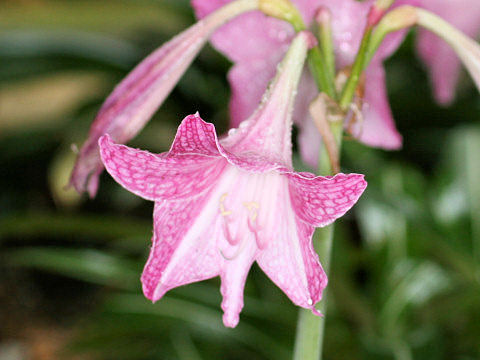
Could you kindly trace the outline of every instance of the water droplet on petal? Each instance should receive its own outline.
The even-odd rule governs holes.
[[[240,129],[244,129],[245,128],[249,125],[249,121],[247,120],[243,121],[242,121],[239,126]]]
[[[233,128],[228,131],[228,136],[233,136],[237,131],[237,129],[235,128]]]

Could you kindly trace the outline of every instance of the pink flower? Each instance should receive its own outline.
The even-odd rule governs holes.
[[[321,298],[327,279],[312,245],[311,238],[315,227],[325,226],[341,216],[352,207],[367,186],[361,174],[339,174],[334,177],[317,177],[309,173],[297,173],[293,171],[291,161],[291,111],[296,90],[312,35],[304,32],[295,38],[263,102],[251,117],[222,139],[218,139],[213,124],[204,122],[198,114],[187,116],[180,125],[170,151],[157,155],[113,143],[108,135],[99,140],[101,156],[107,170],[113,178],[128,190],[148,200],[155,201],[153,246],[142,276],[143,290],[147,298],[157,301],[169,290],[175,287],[217,276],[221,278],[223,321],[226,326],[233,327],[237,325],[243,304],[243,289],[250,266],[256,261],[262,269],[285,293],[296,305],[316,311],[314,306]]]
[[[211,41],[218,50],[224,53],[235,63],[228,76],[232,89],[232,95],[230,106],[232,125],[236,126],[253,112],[269,82],[275,73],[275,68],[285,51],[294,34],[290,25],[282,21],[266,17],[259,12],[252,12],[243,15],[223,26],[213,35]],[[384,71],[382,61],[397,49],[403,37],[403,31],[389,36],[379,50],[366,72],[364,103],[362,122],[352,127],[354,136],[366,144],[387,149],[396,149],[401,147],[402,139],[395,127],[387,97]],[[337,68],[341,69],[352,64],[356,55],[367,19],[368,11],[375,0],[369,0],[361,2],[353,0],[292,0],[302,13],[306,23],[310,24],[316,11],[321,7],[327,7],[332,15],[332,27],[336,54]],[[308,105],[318,92],[310,75],[306,72],[299,89],[299,98],[294,118],[302,126],[299,138],[303,159],[312,166],[316,164],[320,147],[320,137],[308,115]],[[191,0],[198,17],[202,18],[230,0]],[[399,6],[407,1],[397,1]]]
[[[455,96],[455,90],[460,71],[461,65],[460,61],[451,46],[428,30],[421,29],[418,35],[418,50],[421,57],[428,67],[435,93],[436,100],[444,105],[452,102]],[[438,15],[446,20],[470,37],[475,38],[480,32],[480,1],[476,0],[422,0],[422,7]]]
[[[204,45],[213,31],[223,24],[241,13],[256,9],[258,5],[256,0],[238,0],[214,12],[204,19],[178,35],[155,51],[140,63],[114,90],[104,103],[91,127],[88,138],[83,145],[72,173],[70,183],[80,193],[87,191],[91,197],[95,197],[98,187],[99,176],[104,169],[98,151],[98,139],[104,134],[110,134],[117,142],[125,143],[135,136],[146,124],[168,95]]]

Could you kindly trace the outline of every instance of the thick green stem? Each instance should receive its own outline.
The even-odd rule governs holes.
[[[318,46],[316,46],[310,50],[308,58],[311,73],[314,78],[316,82],[317,86],[321,92],[324,92],[333,99],[336,99],[337,97],[334,84],[334,79],[330,75],[327,65]]]

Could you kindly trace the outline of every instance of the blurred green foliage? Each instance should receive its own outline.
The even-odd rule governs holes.
[[[187,0],[77,0],[11,0],[0,2],[0,220],[0,354],[12,340],[31,351],[33,359],[43,359],[31,339],[32,329],[44,327],[68,335],[55,343],[56,357],[70,359],[289,359],[292,352],[297,308],[254,266],[246,286],[245,306],[239,326],[233,330],[222,327],[218,279],[175,289],[154,306],[142,296],[139,278],[149,248],[152,205],[127,193],[106,176],[102,176],[99,194],[95,200],[83,199],[64,189],[74,158],[70,144],[82,142],[97,109],[113,87],[146,54],[195,20]],[[344,153],[344,170],[365,173],[370,186],[353,211],[337,223],[329,288],[332,295],[327,316],[325,359],[480,359],[480,124],[480,98],[468,80],[461,83],[457,102],[449,108],[439,108],[432,100],[427,78],[413,51],[413,33],[402,48],[386,65],[393,112],[406,142],[403,151],[386,153],[347,140]],[[212,49],[206,48],[144,131],[132,143],[155,152],[167,150],[180,119],[196,110],[222,130],[227,129],[229,88],[225,78],[229,63]]]

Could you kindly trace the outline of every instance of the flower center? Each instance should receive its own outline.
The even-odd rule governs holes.
[[[256,243],[257,247],[261,250],[265,247],[266,243],[259,235],[261,231],[261,228],[257,222],[259,213],[260,206],[258,202],[253,201],[243,202],[242,205],[238,211],[233,211],[226,207],[225,202],[229,196],[228,192],[221,195],[219,202],[219,211],[221,216],[223,235],[230,247],[234,248],[233,254],[227,254],[227,252],[219,248],[221,255],[227,260],[234,260],[241,252],[244,248],[247,241],[252,237]],[[246,224],[242,224],[244,219],[246,219]]]

